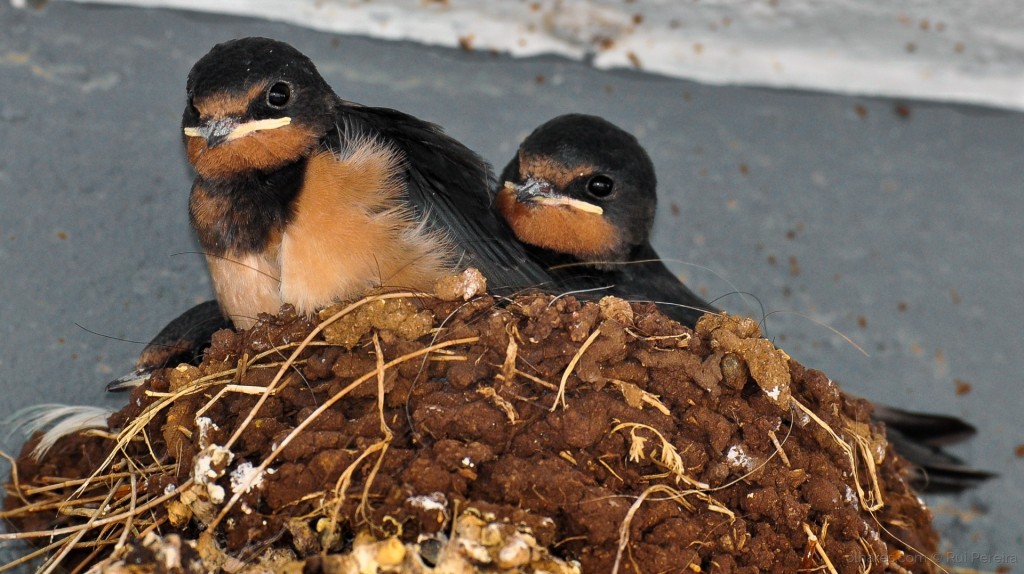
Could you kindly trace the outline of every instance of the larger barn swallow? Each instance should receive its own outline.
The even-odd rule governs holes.
[[[188,75],[182,128],[187,157],[196,174],[189,201],[190,220],[206,256],[220,308],[240,329],[253,325],[259,312],[276,313],[283,303],[291,303],[302,315],[380,286],[429,290],[437,278],[460,267],[476,266],[494,287],[542,284],[550,279],[542,268],[529,261],[502,221],[490,209],[491,172],[481,158],[434,125],[396,110],[364,106],[339,98],[305,55],[286,43],[264,38],[245,38],[218,44],[197,62]]]
[[[665,313],[692,328],[703,311],[719,311],[689,289],[660,262],[649,240],[656,208],[656,178],[652,160],[634,136],[600,117],[580,114],[570,114],[557,117],[536,128],[522,143],[516,155],[503,171],[495,205],[519,240],[531,246],[530,255],[549,269],[556,281],[561,273],[587,274],[596,281],[613,285],[611,291],[621,297],[660,302]],[[940,446],[963,440],[975,433],[975,427],[955,417],[911,412],[875,403],[873,419],[885,423],[894,448],[923,472],[917,483],[929,491],[961,490],[993,475],[964,466],[960,460],[940,450]]]
[[[190,220],[206,256],[218,302],[204,302],[171,321],[141,352],[135,371],[108,384],[108,391],[129,388],[157,368],[200,357],[215,330],[232,325],[240,329],[251,326],[260,312],[276,313],[283,303],[292,303],[300,313],[310,313],[337,300],[355,298],[371,287],[390,286],[429,291],[436,277],[472,265],[485,274],[491,292],[505,293],[550,283],[551,278],[514,238],[506,223],[491,210],[492,173],[488,164],[437,126],[396,110],[359,105],[339,98],[305,55],[286,43],[264,38],[244,38],[215,45],[188,73],[182,130],[187,158],[196,173],[189,201]],[[583,280],[569,288],[592,287]],[[218,306],[231,323],[217,315]]]

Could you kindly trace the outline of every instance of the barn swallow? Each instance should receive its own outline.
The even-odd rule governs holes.
[[[690,290],[662,263],[649,241],[657,204],[657,182],[652,161],[635,137],[601,117],[571,113],[554,118],[534,130],[521,144],[516,155],[502,172],[495,206],[520,241],[531,246],[530,253],[558,280],[562,273],[587,274],[593,279],[613,286],[610,292],[624,298],[661,302],[664,313],[692,328],[703,313],[719,311]],[[967,466],[938,447],[963,440],[977,432],[973,426],[955,417],[918,413],[875,404],[873,419],[885,423],[893,447],[925,473],[917,482],[929,491],[958,491],[993,475]]]
[[[437,126],[396,110],[365,106],[338,97],[309,58],[290,45],[273,39],[250,37],[218,44],[193,65],[186,82],[186,102],[181,125],[186,157],[196,173],[189,200],[190,222],[205,253],[220,311],[240,330],[252,326],[260,312],[276,313],[284,302],[294,305],[299,313],[309,314],[336,301],[355,298],[374,286],[429,291],[438,277],[472,265],[485,275],[493,292],[504,292],[551,281],[545,270],[529,259],[504,222],[490,209],[493,177],[489,164]],[[179,349],[197,358],[224,321],[210,315],[216,306],[208,301],[172,320],[143,351],[134,372],[107,385],[111,391],[127,387],[170,359],[185,357],[168,349]],[[182,333],[194,334],[188,344],[179,339]]]
[[[657,182],[652,161],[635,137],[602,118],[577,114],[569,114],[554,118],[536,129],[521,144],[516,155],[502,172],[495,206],[520,241],[528,245],[529,254],[551,273],[556,282],[571,276],[589,275],[592,281],[611,285],[607,293],[628,299],[661,302],[660,309],[675,320],[692,327],[705,312],[715,312],[715,308],[693,292],[669,271],[649,242],[657,204]]]
[[[339,98],[306,56],[286,43],[264,38],[244,38],[216,45],[195,64],[188,75],[182,129],[187,157],[196,174],[189,201],[190,220],[205,254],[220,308],[239,329],[253,325],[259,312],[276,313],[283,303],[291,303],[301,315],[338,301],[354,298],[375,287],[397,287],[429,291],[438,277],[471,265],[482,271],[493,289],[546,283],[549,277],[512,238],[507,226],[490,209],[491,172],[487,163],[435,125],[396,110],[364,106]]]

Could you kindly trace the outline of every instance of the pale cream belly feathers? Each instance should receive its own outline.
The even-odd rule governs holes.
[[[374,143],[365,143],[350,146],[351,154],[341,160],[326,151],[309,159],[301,194],[295,200],[293,217],[280,236],[279,245],[272,245],[262,254],[232,255],[207,258],[219,302],[223,310],[240,330],[253,325],[259,312],[276,313],[282,303],[290,303],[302,314],[309,314],[336,301],[359,297],[368,289],[381,286],[422,290],[430,290],[435,280],[450,270],[452,246],[444,235],[428,230],[401,206],[400,159],[392,150]]]

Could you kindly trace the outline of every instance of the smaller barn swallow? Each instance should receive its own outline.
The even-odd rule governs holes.
[[[652,161],[635,137],[602,118],[578,114],[569,114],[554,118],[536,129],[524,140],[515,156],[500,175],[502,186],[497,190],[496,207],[519,240],[528,245],[531,256],[545,267],[557,282],[572,284],[572,276],[589,275],[592,281],[613,286],[605,293],[632,300],[649,300],[658,302],[663,313],[691,327],[699,317],[716,309],[693,292],[670,272],[649,242],[657,204],[657,181]]]
[[[692,328],[704,311],[715,312],[719,310],[688,289],[661,261],[649,241],[657,204],[656,179],[653,162],[635,137],[601,117],[579,114],[557,116],[534,130],[521,144],[516,155],[503,171],[495,205],[519,240],[531,246],[530,254],[547,267],[556,281],[566,273],[588,275],[593,279],[613,286],[608,292],[628,299],[660,302],[664,313]],[[954,417],[906,411],[875,403],[874,420],[885,423],[894,449],[922,470],[917,485],[929,491],[959,491],[989,477],[993,474],[967,467],[960,460],[940,450],[940,446],[964,440],[976,433],[974,426]]]

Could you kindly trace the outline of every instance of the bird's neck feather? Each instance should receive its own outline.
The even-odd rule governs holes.
[[[228,253],[251,253],[265,250],[292,218],[294,202],[300,191],[307,166],[305,158],[267,173],[255,171],[247,171],[226,179],[213,180],[197,177],[190,198],[190,220],[205,251],[217,255]]]

